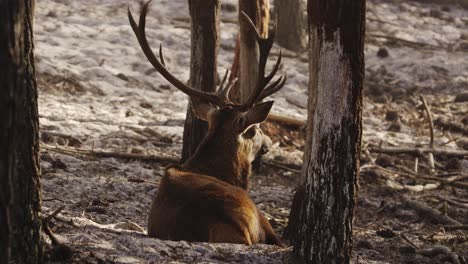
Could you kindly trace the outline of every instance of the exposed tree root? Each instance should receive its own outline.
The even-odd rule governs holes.
[[[420,202],[413,200],[410,199],[406,196],[402,195],[401,198],[405,205],[411,208],[417,212],[422,216],[423,216],[427,217],[436,222],[441,224],[454,225],[461,225],[461,223],[448,216],[444,215],[438,211]]]
[[[59,241],[56,237],[52,231],[49,226],[49,222],[59,214],[65,207],[66,206],[61,206],[54,211],[54,212],[47,216],[42,218],[41,220],[44,233],[48,236],[51,241],[53,247],[50,254],[51,254],[53,259],[66,260],[70,259],[73,254],[73,250],[68,246]]]

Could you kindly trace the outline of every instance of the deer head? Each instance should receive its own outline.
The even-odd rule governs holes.
[[[243,16],[249,23],[255,33],[260,52],[259,61],[259,72],[255,89],[248,99],[242,104],[232,102],[229,98],[231,88],[237,83],[236,78],[225,85],[228,73],[227,71],[216,92],[204,92],[193,88],[176,78],[167,70],[162,51],[162,45],[159,49],[159,60],[154,54],[148,43],[145,33],[146,16],[150,0],[142,6],[138,25],[134,19],[129,8],[128,13],[130,24],[147,59],[163,77],[178,89],[189,96],[194,114],[199,118],[208,122],[209,126],[207,134],[192,157],[181,165],[182,169],[189,171],[212,176],[247,190],[252,161],[268,140],[257,125],[266,119],[274,101],[260,102],[265,98],[278,91],[285,85],[286,75],[281,76],[271,83],[281,63],[281,51],[271,72],[265,77],[265,68],[268,56],[274,42],[274,33],[267,38],[262,38],[251,19],[243,12]]]

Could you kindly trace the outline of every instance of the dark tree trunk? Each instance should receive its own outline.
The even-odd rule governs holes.
[[[220,0],[189,0],[189,7],[191,19],[191,53],[190,76],[190,85],[195,88],[210,92],[215,91],[217,79],[217,58],[219,46],[220,8]],[[207,128],[207,123],[196,118],[193,113],[189,101],[184,129],[182,155],[181,162],[187,160],[195,151],[197,147],[206,134]]]
[[[268,37],[269,9],[269,4],[268,0],[258,0],[254,1],[250,0],[239,0],[239,35],[240,33],[239,50],[239,83],[238,98],[241,103],[245,102],[252,92],[257,82],[259,53],[258,47],[255,36],[255,33],[251,31],[251,28],[242,16],[241,11],[245,12],[252,20],[256,25],[260,34],[264,37]]]
[[[362,92],[364,73],[364,56],[365,0],[339,0],[335,1],[319,0],[309,0],[308,5],[310,51],[309,74],[309,95],[307,136],[303,172],[305,180],[304,195],[296,197],[290,215],[290,223],[298,225],[288,228],[293,234],[294,253],[301,263],[349,263],[352,244],[352,220],[353,220],[358,177],[361,133]]]
[[[0,1],[0,136],[0,263],[8,263],[7,259],[12,263],[37,263],[41,261],[42,255],[42,250],[40,238],[41,222],[39,217],[40,205],[40,176],[39,158],[37,88],[35,79],[33,35],[32,29],[34,1],[27,0],[15,1]]]
[[[304,51],[307,47],[307,25],[306,2],[305,0],[274,0],[274,6],[277,22],[276,42],[283,47],[296,52]]]

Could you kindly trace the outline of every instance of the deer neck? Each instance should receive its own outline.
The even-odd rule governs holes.
[[[182,168],[185,170],[214,177],[228,183],[246,190],[249,188],[248,180],[251,170],[251,165],[247,158],[240,151],[238,142],[228,142],[219,140],[215,135],[207,135],[202,141],[195,152],[186,162],[182,164]]]

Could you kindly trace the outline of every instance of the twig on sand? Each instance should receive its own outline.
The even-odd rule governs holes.
[[[434,149],[434,125],[432,115],[426,100],[425,99],[423,95],[422,96],[421,94],[420,99],[426,112],[429,124],[430,132],[430,140],[429,147],[430,149]],[[433,152],[428,152],[428,154],[429,164],[431,169],[431,173],[435,173],[435,163],[434,156]]]
[[[434,147],[434,127],[432,115],[426,100],[425,99],[421,94],[420,99],[427,115],[430,128],[430,140],[429,147],[433,149]]]
[[[400,233],[400,237],[405,241],[415,248],[415,249],[419,249],[419,247],[410,240],[406,235],[402,233],[401,235]]]
[[[401,198],[405,205],[411,208],[420,214],[420,215],[428,217],[433,220],[437,222],[437,223],[451,225],[461,225],[461,223],[448,216],[444,215],[438,211],[420,202],[413,200],[410,199],[406,196],[402,195]]]
[[[458,255],[449,248],[445,246],[441,245],[437,245],[435,246],[430,248],[417,250],[416,253],[428,257],[435,257],[441,254],[442,254],[446,256],[450,259],[453,264],[460,264],[460,261]]]
[[[57,147],[44,144],[40,144],[42,149],[68,155],[80,155],[100,157],[109,157],[127,159],[131,159],[138,160],[159,162],[178,163],[179,159],[175,157],[171,156],[163,155],[149,155],[133,153],[128,153],[108,151],[92,150],[73,148]]]

